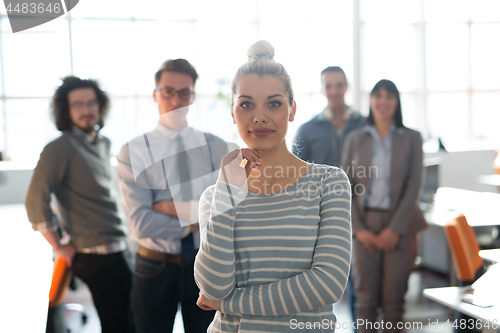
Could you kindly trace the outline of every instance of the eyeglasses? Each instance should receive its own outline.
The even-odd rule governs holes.
[[[161,96],[167,99],[173,98],[176,94],[178,95],[181,100],[189,100],[194,93],[194,91],[193,91],[188,88],[184,88],[179,90],[175,90],[174,88],[166,86],[167,87],[156,87],[155,90],[160,92]]]
[[[79,111],[82,111],[85,107],[86,106],[91,110],[97,110],[99,107],[99,102],[97,101],[90,101],[86,103],[84,102],[75,102],[70,105],[70,107],[75,109]]]

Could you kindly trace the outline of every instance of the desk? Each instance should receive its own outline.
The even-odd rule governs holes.
[[[429,211],[424,214],[430,227],[422,233],[420,254],[422,265],[426,267],[442,273],[449,274],[452,270],[452,263],[447,242],[444,231],[444,225],[450,220],[460,214],[464,214],[468,222],[475,230],[478,235],[482,230],[486,234],[492,230],[500,226],[500,194],[487,192],[478,192],[444,187],[438,189],[435,198],[434,203]]]
[[[484,327],[482,332],[496,332],[500,327],[500,290],[499,286],[500,276],[500,264],[492,266],[478,279],[472,284],[474,300],[480,304],[486,302],[491,306],[486,308],[463,302],[463,296],[471,297],[472,293],[464,293],[464,287],[452,287],[425,289],[423,293],[427,297],[435,301],[474,318],[489,322],[491,327]]]
[[[483,250],[479,251],[479,256],[484,260],[494,264],[500,262],[500,249],[491,249],[487,250]]]
[[[24,205],[19,204],[15,205],[0,205],[0,215],[2,219],[0,226],[0,265],[2,272],[0,276],[0,331],[12,333],[37,332],[45,332],[48,303],[48,296],[50,288],[53,267],[52,256],[52,248],[39,232],[33,231],[27,217]]]
[[[496,303],[493,307],[487,308],[483,308],[470,304],[462,302],[461,298],[462,296],[462,287],[446,287],[440,288],[424,289],[423,295],[439,303],[477,319],[481,319],[490,322],[491,326],[499,328],[500,323],[500,304]],[[490,328],[483,328],[483,332],[495,332],[498,330]]]
[[[452,188],[443,187],[438,189],[435,198],[434,203],[430,211],[425,214],[428,223],[443,227],[449,220],[459,214],[465,215],[469,224],[473,227],[495,227],[500,226],[500,194],[488,192],[478,192]]]
[[[478,176],[478,180],[480,183],[492,185],[496,186],[500,186],[500,174],[495,174],[493,175],[488,175]]]

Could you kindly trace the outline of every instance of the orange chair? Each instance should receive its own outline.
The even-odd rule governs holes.
[[[56,257],[54,261],[54,266],[51,287],[49,293],[49,308],[46,332],[50,333],[63,331],[70,332],[68,328],[63,328],[64,324],[64,310],[69,311],[77,311],[81,316],[82,324],[85,324],[87,320],[87,316],[83,305],[74,303],[61,305],[65,299],[72,277],[72,270],[68,265],[66,260]]]
[[[56,257],[54,261],[54,267],[51,286],[49,293],[49,308],[53,308],[60,305],[64,300],[66,296],[69,285],[71,281],[72,276],[72,272],[70,267],[68,267],[67,261],[58,257]]]
[[[458,280],[463,281],[473,281],[478,271],[483,266],[483,260],[478,254],[480,249],[473,228],[468,223],[464,215],[460,215],[449,221],[444,227],[455,269]]]

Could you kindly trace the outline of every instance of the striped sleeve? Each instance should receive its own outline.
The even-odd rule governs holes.
[[[233,290],[235,286],[235,270],[234,235],[233,235],[235,215],[233,204],[233,194],[238,193],[238,188],[229,185],[221,181],[217,181],[216,185],[208,188],[202,195],[200,199],[199,212],[200,234],[200,247],[196,257],[194,274],[197,285],[209,299],[216,300],[221,300],[228,296]]]
[[[310,269],[292,277],[263,285],[240,288],[235,288],[221,303],[221,312],[227,314],[277,316],[294,314],[307,311],[337,302],[341,298],[346,286],[350,267],[351,253],[351,231],[350,216],[351,194],[350,184],[346,175],[340,168],[329,168],[323,177],[321,183],[320,217],[318,237],[315,248],[312,265]]]

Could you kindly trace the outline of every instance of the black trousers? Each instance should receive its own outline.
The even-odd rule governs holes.
[[[205,333],[215,315],[215,311],[205,311],[199,308],[196,304],[199,294],[199,290],[194,280],[194,262],[184,265],[153,260],[136,254],[135,269],[133,276],[133,304],[136,321],[137,333],[163,333],[172,332],[179,303],[181,307],[185,333]]]
[[[114,254],[104,255],[77,253],[74,258],[72,265],[73,273],[88,285],[95,306],[101,322],[102,333],[129,332],[135,332],[130,302],[132,275],[129,259],[130,255],[128,251],[124,251]]]

